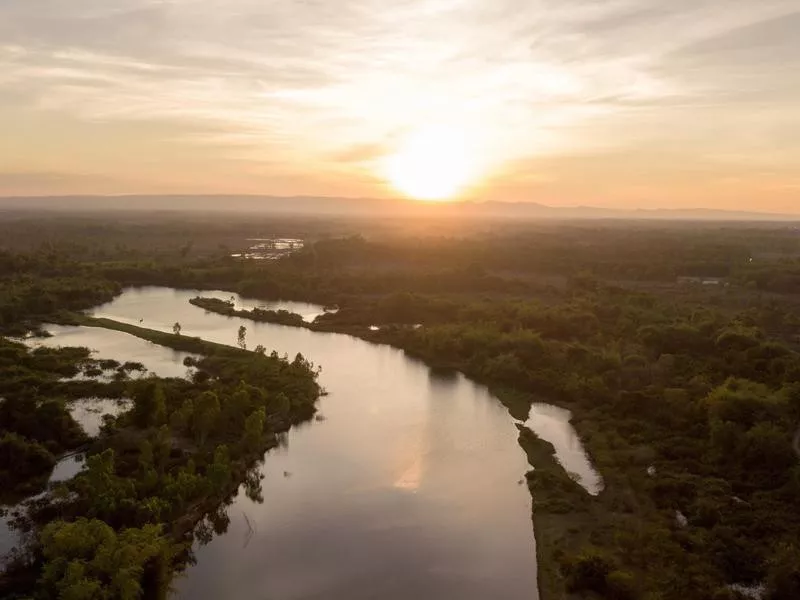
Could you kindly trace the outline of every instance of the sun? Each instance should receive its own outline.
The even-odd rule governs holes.
[[[385,175],[393,187],[403,194],[415,199],[427,201],[440,201],[451,200],[476,179],[475,161],[470,148],[470,144],[464,131],[452,127],[434,126],[418,130],[405,139],[395,154],[388,157],[385,164]]]

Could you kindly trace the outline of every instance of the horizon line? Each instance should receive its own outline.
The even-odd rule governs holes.
[[[408,206],[421,207],[430,207],[422,210],[445,210],[449,207],[455,208],[459,206],[511,206],[519,208],[529,207],[555,211],[590,211],[614,213],[641,213],[645,214],[662,213],[676,214],[683,213],[701,213],[725,215],[746,215],[756,217],[773,217],[780,220],[800,220],[800,213],[775,212],[768,210],[713,208],[699,206],[682,208],[650,207],[620,208],[598,205],[561,205],[547,204],[533,200],[495,200],[457,199],[445,201],[422,201],[409,198],[387,197],[350,196],[279,195],[247,193],[120,193],[108,194],[0,195],[0,204],[7,201],[40,200],[58,200],[81,199],[87,200],[172,198],[186,200],[197,198],[209,199],[220,198],[339,201],[400,203]],[[171,210],[165,207],[164,211]]]

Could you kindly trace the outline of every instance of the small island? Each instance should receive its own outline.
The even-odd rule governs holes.
[[[208,297],[197,297],[190,300],[191,304],[209,311],[226,316],[247,318],[259,322],[270,323],[298,327],[306,327],[308,324],[301,315],[285,310],[279,310],[275,311],[258,308],[251,310],[237,310],[232,302]]]

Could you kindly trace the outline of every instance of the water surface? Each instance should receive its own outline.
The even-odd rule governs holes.
[[[260,344],[293,357],[299,351],[323,369],[319,381],[330,394],[320,400],[319,409],[324,418],[291,430],[286,445],[267,454],[262,468],[265,503],[252,502],[241,491],[228,511],[231,521],[228,531],[196,550],[197,562],[176,585],[176,596],[187,599],[384,600],[432,599],[487,600],[532,600],[538,597],[530,496],[526,486],[517,484],[528,468],[512,417],[488,391],[459,375],[442,377],[393,348],[371,344],[346,335],[329,334],[217,315],[189,305],[189,298],[208,293],[148,288],[126,291],[120,298],[95,310],[97,315],[136,322],[143,318],[146,327],[169,331],[177,320],[184,334],[235,345],[240,325],[246,326],[248,348]],[[229,298],[231,294],[220,291],[216,297]]]
[[[95,437],[99,434],[103,421],[103,415],[110,415],[116,416],[129,409],[132,403],[131,399],[119,399],[90,397],[91,398],[83,398],[69,403],[68,407],[71,415],[76,422],[80,425],[87,435]]]
[[[5,511],[14,510],[14,507],[4,506],[0,506],[0,509],[5,513],[0,515],[0,569],[2,569],[8,554],[22,543],[22,539],[18,531],[10,526],[11,514]]]
[[[171,332],[175,322],[180,323],[184,328],[185,313],[188,309],[183,305],[188,305],[188,300],[196,297],[213,298],[226,301],[232,301],[236,310],[252,310],[256,308],[275,311],[284,310],[301,315],[307,323],[326,312],[322,306],[305,302],[287,301],[267,301],[243,297],[227,291],[201,290],[189,291],[155,287],[131,288],[111,303],[98,307],[94,312],[94,316],[113,318],[120,321],[153,329],[158,329]],[[157,293],[170,301],[170,314],[176,319],[172,322],[165,318],[165,312],[159,312],[156,307],[142,298],[153,293]],[[226,338],[225,343],[236,344],[235,332],[232,340]],[[182,333],[188,335],[198,335],[183,329]],[[200,308],[188,306],[196,311],[204,311]]]
[[[531,408],[528,420],[524,424],[539,437],[553,444],[556,458],[564,469],[575,476],[578,483],[592,495],[597,495],[604,489],[603,479],[593,466],[580,440],[576,431],[570,421],[572,416],[570,411],[550,404],[534,403]]]
[[[188,300],[199,295],[231,300],[231,293],[145,288],[128,290],[111,303],[98,307],[93,314],[169,332],[177,321],[185,334],[235,346],[240,325],[245,325],[248,348],[260,344],[291,356],[299,352],[323,368],[320,381],[329,393],[319,404],[321,418],[290,431],[285,445],[267,454],[260,469],[264,477],[264,503],[253,502],[241,490],[228,510],[231,521],[227,531],[204,546],[195,546],[197,562],[176,584],[176,597],[190,599],[386,599],[538,599],[530,495],[520,480],[529,468],[516,441],[518,432],[505,408],[484,388],[459,375],[438,375],[396,349],[372,344],[344,335],[323,333],[217,315],[189,305]],[[159,376],[184,376],[183,354],[122,333],[92,328],[50,327],[51,337],[34,344],[87,346],[97,351],[97,357],[139,361]],[[602,481],[591,465],[569,421],[569,412],[544,404],[536,404],[526,425],[555,446],[558,460],[593,494],[602,490]],[[73,414],[91,436],[98,433],[102,414],[118,412],[122,407],[109,399],[87,399],[72,404]],[[300,303],[263,303],[232,296],[237,308],[289,309],[310,321],[324,311],[320,306]],[[72,478],[83,466],[82,455],[59,460],[50,483]],[[18,540],[0,517],[0,556]]]
[[[51,337],[38,338],[26,338],[23,342],[30,347],[87,347],[93,351],[92,358],[99,359],[114,359],[121,363],[128,361],[142,363],[149,373],[162,377],[184,377],[188,372],[182,361],[188,356],[194,356],[188,353],[176,351],[124,333],[102,328],[54,325],[47,325],[43,327]],[[135,370],[128,374],[132,377],[141,376]]]
[[[48,481],[48,486],[66,481],[71,479],[81,471],[85,465],[85,457],[83,453],[78,453],[69,455],[60,459],[55,465]]]

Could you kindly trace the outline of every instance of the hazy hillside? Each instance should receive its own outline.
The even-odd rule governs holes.
[[[725,211],[705,209],[686,209],[622,210],[580,206],[570,207],[556,207],[538,203],[472,202],[428,203],[391,199],[316,197],[297,196],[293,197],[226,195],[173,195],[165,196],[143,195],[126,195],[122,196],[82,196],[8,197],[0,198],[0,211],[57,211],[80,212],[87,211],[206,212],[360,216],[378,216],[397,217],[420,216],[476,217],[543,219],[666,219],[689,220],[800,220],[799,216],[741,211]]]

